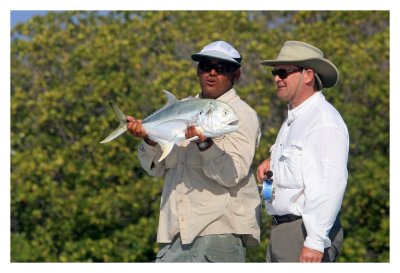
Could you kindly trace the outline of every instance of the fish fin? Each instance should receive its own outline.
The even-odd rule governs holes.
[[[167,97],[167,102],[166,106],[163,107],[168,107],[168,106],[173,104],[179,101],[173,94],[166,90],[163,90],[163,91]]]
[[[127,123],[127,119],[125,114],[114,104],[116,103],[111,102],[109,103],[111,107],[116,115],[120,123],[123,124]]]
[[[156,112],[154,114],[161,111],[170,106],[178,102],[179,101],[173,94],[166,90],[163,90],[163,91],[167,97],[167,103],[160,109]]]
[[[104,144],[114,139],[126,131],[127,131],[127,124],[125,123],[123,124],[121,124],[111,133],[103,140],[100,143]]]
[[[148,135],[149,139],[155,142],[160,143],[160,139],[157,138],[150,135]]]
[[[189,100],[196,99],[196,97],[190,96],[187,97],[180,100],[181,101],[185,101]]]
[[[162,111],[168,107],[178,102],[179,101],[173,94],[166,90],[163,90],[167,97],[167,103],[160,109],[150,115],[143,120],[143,122],[144,122],[154,115]]]
[[[195,141],[199,139],[199,137],[197,136],[195,136],[186,140],[191,141]]]
[[[118,127],[112,132],[103,140],[100,143],[104,144],[114,139],[126,131],[127,131],[127,119],[125,114],[112,102],[109,102],[110,105],[117,117],[120,123]]]
[[[163,151],[163,152],[159,160],[157,161],[160,162],[164,159],[164,158],[168,156],[168,155],[171,151],[174,146],[174,143],[161,143],[160,141],[160,145]]]

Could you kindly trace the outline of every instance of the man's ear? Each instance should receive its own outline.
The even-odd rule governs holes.
[[[310,69],[306,69],[305,72],[306,72],[306,76],[304,82],[305,84],[309,84],[313,82],[314,79],[315,81],[314,76],[314,71]]]
[[[235,82],[239,82],[238,81],[241,75],[241,69],[239,68],[235,70],[234,79]]]

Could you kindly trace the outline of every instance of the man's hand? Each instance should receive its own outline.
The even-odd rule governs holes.
[[[323,253],[319,251],[307,247],[303,247],[300,256],[300,262],[309,262],[314,263],[321,262],[323,257]]]
[[[141,120],[137,120],[133,117],[131,116],[127,116],[127,122],[128,120],[127,128],[128,130],[133,136],[141,138],[148,144],[152,146],[155,146],[157,143],[149,139],[147,132],[145,130],[142,125],[142,121]]]
[[[258,166],[257,171],[257,177],[258,181],[260,181],[264,180],[265,176],[265,175],[270,169],[270,158],[269,158],[265,160]]]
[[[192,138],[196,136],[198,137],[198,142],[204,142],[207,138],[203,134],[198,132],[195,127],[196,126],[191,125],[189,126],[188,126],[186,131],[185,134],[186,139],[188,139]]]

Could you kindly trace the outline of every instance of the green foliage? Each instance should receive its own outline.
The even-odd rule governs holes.
[[[275,88],[268,69],[259,65],[260,59],[275,58],[284,41],[293,39],[308,42],[321,48],[340,70],[340,81],[336,87],[325,91],[325,95],[341,112],[349,128],[351,141],[349,164],[349,180],[342,210],[342,220],[346,235],[340,262],[389,262],[389,13],[385,11],[304,11],[298,12],[224,11],[116,11],[107,13],[67,11],[48,14],[18,25],[12,30],[11,55],[11,260],[17,262],[64,262],[68,261],[95,262],[147,262],[153,260],[158,249],[156,238],[160,198],[163,181],[149,176],[143,172],[137,158],[138,141],[127,134],[105,145],[98,144],[116,125],[115,117],[106,102],[114,101],[128,114],[142,119],[166,103],[161,91],[166,88],[180,98],[196,94],[199,90],[195,66],[189,56],[213,40],[225,40],[233,44],[243,55],[242,77],[237,87],[239,94],[259,113],[263,126],[263,138],[255,156],[254,167],[266,158],[284,117],[285,105],[277,100]],[[248,250],[247,261],[264,262],[271,220],[263,209],[261,246]]]

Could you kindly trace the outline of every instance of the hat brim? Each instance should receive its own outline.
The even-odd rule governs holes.
[[[313,59],[293,60],[264,60],[259,63],[262,65],[271,66],[273,67],[279,65],[286,65],[288,64],[311,69],[319,76],[321,81],[324,88],[328,88],[332,87],[336,85],[339,79],[339,72],[335,65],[327,59],[321,58],[311,58]]]
[[[237,65],[237,66],[241,66],[241,63],[237,60],[228,55],[223,52],[215,50],[207,50],[209,51],[204,51],[200,53],[195,53],[191,55],[192,60],[196,61],[200,61],[201,59],[208,58],[216,59],[224,61],[233,63]]]

